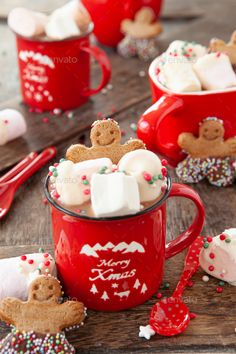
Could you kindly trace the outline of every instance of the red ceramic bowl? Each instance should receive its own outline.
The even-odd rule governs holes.
[[[52,199],[48,191],[48,178],[46,182],[45,192],[51,207],[52,224],[56,263],[59,275],[66,293],[71,298],[79,299],[90,309],[105,311],[115,311],[127,309],[138,305],[148,300],[157,290],[162,280],[165,260],[175,255],[191,244],[201,231],[204,223],[204,208],[201,200],[197,193],[187,186],[175,183],[171,187],[171,181],[168,177],[167,189],[162,199],[151,207],[137,214],[122,217],[104,218],[97,219],[75,214],[60,206]],[[192,225],[184,232],[174,240],[166,244],[166,199],[174,196],[187,198],[193,201],[197,209],[197,213]]]
[[[151,63],[149,70],[149,78],[151,87],[153,103],[155,102],[141,117],[138,124],[137,131],[138,137],[146,143],[148,148],[157,152],[165,156],[173,166],[182,160],[185,156],[178,145],[177,140],[180,133],[185,132],[190,132],[197,135],[199,128],[199,124],[205,117],[216,117],[223,120],[225,129],[225,139],[236,135],[236,111],[235,107],[236,97],[236,88],[232,88],[223,90],[211,91],[205,91],[185,93],[180,93],[172,91],[163,86],[158,80],[156,75],[157,65],[159,57]]]

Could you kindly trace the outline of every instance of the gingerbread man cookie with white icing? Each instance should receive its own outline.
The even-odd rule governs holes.
[[[92,143],[92,147],[87,147],[81,144],[73,145],[67,150],[66,154],[66,158],[74,162],[75,163],[83,161],[101,158],[105,157],[111,159],[114,164],[117,164],[124,155],[129,152],[139,149],[146,149],[145,144],[141,140],[137,139],[131,139],[124,144],[123,145],[120,143],[121,139],[121,132],[119,126],[117,122],[111,119],[106,119],[104,120],[99,120],[94,122],[92,126],[90,137]]]

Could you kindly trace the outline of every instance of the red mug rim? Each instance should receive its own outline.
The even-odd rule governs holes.
[[[139,213],[122,216],[110,217],[103,217],[101,218],[91,217],[84,215],[79,215],[73,212],[68,210],[56,203],[54,199],[53,200],[48,190],[49,178],[50,178],[48,175],[45,181],[44,187],[44,191],[47,199],[50,204],[58,210],[63,213],[73,217],[77,219],[80,219],[90,221],[97,221],[95,222],[103,221],[107,221],[122,220],[134,218],[145,214],[155,209],[160,206],[163,202],[165,202],[169,195],[171,190],[172,185],[172,181],[169,175],[168,173],[167,176],[167,187],[163,196],[163,197],[154,204],[149,207],[145,209],[140,211]]]
[[[71,41],[87,37],[89,35],[93,32],[94,28],[94,23],[92,22],[90,22],[89,26],[87,31],[77,36],[73,36],[68,38],[55,40],[51,40],[46,37],[47,38],[43,37],[41,40],[40,37],[33,38],[29,38],[19,34],[14,31],[12,31],[16,36],[17,37],[25,40],[29,42],[46,43],[48,44],[53,43],[57,43]]]
[[[233,92],[236,92],[236,87],[232,87],[224,89],[212,90],[193,91],[191,92],[180,92],[169,89],[159,82],[155,74],[156,66],[162,55],[160,55],[153,60],[150,65],[149,68],[148,72],[150,79],[156,87],[165,93],[169,94],[170,95],[174,95],[182,97],[189,96],[204,96],[218,94],[225,94]]]

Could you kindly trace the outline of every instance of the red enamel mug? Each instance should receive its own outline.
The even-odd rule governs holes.
[[[87,9],[90,14],[95,26],[94,32],[98,40],[103,44],[114,47],[120,42],[124,35],[120,32],[120,27],[122,20],[128,18],[133,19],[136,12],[143,6],[147,6],[152,8],[158,18],[161,10],[162,0],[82,0],[82,2]]]
[[[69,297],[78,299],[84,303],[88,308],[101,311],[118,311],[134,307],[147,301],[158,289],[162,280],[165,260],[177,254],[190,245],[201,232],[204,222],[204,206],[199,196],[194,190],[187,186],[175,183],[171,186],[171,181],[168,176],[167,188],[163,197],[159,202],[147,209],[131,216],[95,219],[84,216],[79,216],[61,207],[52,199],[48,190],[49,179],[47,177],[45,192],[51,206],[51,210],[55,255],[58,273],[66,293]],[[191,226],[174,240],[166,244],[166,200],[171,197],[182,197],[192,200],[195,204],[197,211],[195,218]]]
[[[56,41],[29,39],[16,35],[18,54],[19,71],[23,101],[31,107],[44,111],[56,108],[67,110],[77,108],[88,100],[89,96],[96,94],[108,83],[111,75],[111,66],[109,60],[106,55],[102,50],[95,46],[90,45],[89,38],[93,28],[92,23],[89,30],[85,35],[64,40]],[[98,87],[94,89],[90,88],[90,56],[94,57],[100,65],[102,73],[102,77],[101,82]]]
[[[186,156],[181,150],[177,142],[179,134],[183,132],[190,132],[197,136],[199,128],[199,123],[204,119],[208,117],[216,117],[224,121],[225,139],[236,136],[236,111],[235,107],[236,97],[236,88],[231,88],[223,90],[211,91],[206,91],[183,93],[177,93],[170,90],[165,87],[158,81],[156,73],[158,58],[151,63],[149,70],[149,76],[152,93],[153,102],[155,102],[141,117],[138,124],[137,131],[138,137],[144,141],[148,148],[161,154],[166,157],[171,165],[176,166]]]

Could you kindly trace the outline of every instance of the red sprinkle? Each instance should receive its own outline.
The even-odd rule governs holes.
[[[207,242],[210,242],[208,243],[212,242],[212,237],[208,236],[210,237],[207,237]]]
[[[160,72],[160,68],[157,68],[156,70],[156,74],[157,76]]]
[[[226,238],[227,237],[223,234],[220,235],[220,240],[224,241]]]
[[[54,163],[53,166],[55,167],[59,166],[59,163]]]
[[[50,261],[45,261],[44,264],[46,267],[50,266]]]
[[[162,298],[162,293],[158,292],[157,294],[157,298],[160,299]]]
[[[161,160],[162,166],[167,166],[168,165],[168,161],[165,159],[163,159]]]
[[[221,56],[221,52],[217,52],[216,55],[217,59],[218,58]]]
[[[82,180],[86,180],[87,179],[86,175],[84,175],[80,178],[82,178]]]
[[[50,170],[48,174],[50,176],[50,178],[53,174]]]
[[[7,124],[10,122],[8,120],[4,120],[4,123]]]
[[[56,199],[58,199],[60,196],[56,190],[55,189],[52,193],[52,197]]]
[[[49,123],[49,118],[45,117],[42,119],[43,123]]]
[[[216,289],[217,293],[222,293],[223,292],[223,288],[221,287],[217,287]]]
[[[44,258],[48,258],[49,256],[48,252],[47,254],[46,252],[44,255]]]
[[[48,203],[48,202],[47,198],[43,198],[42,203],[43,201],[43,204],[47,205]]]
[[[20,257],[22,261],[26,261],[27,260],[27,256],[23,255]]]
[[[35,261],[31,259],[29,260],[28,261],[29,264],[33,264],[34,262]]]
[[[164,177],[165,176],[166,178],[167,175],[167,171],[165,167],[164,166],[161,170],[161,171]]]
[[[214,271],[214,269],[215,269],[213,265],[212,265],[208,267],[209,271]]]
[[[196,314],[192,312],[191,314],[190,312],[190,319],[195,319],[197,315]]]
[[[165,185],[161,187],[161,191],[164,192],[165,192],[167,187]]]
[[[85,189],[84,192],[85,195],[89,195],[90,194],[90,190],[89,189]]]
[[[193,281],[189,280],[188,282],[188,286],[191,287],[193,287],[194,283]]]
[[[152,177],[149,173],[145,172],[143,172],[143,176],[146,181],[150,181],[152,178]]]
[[[210,258],[213,259],[215,258],[215,254],[211,252],[209,255]]]

